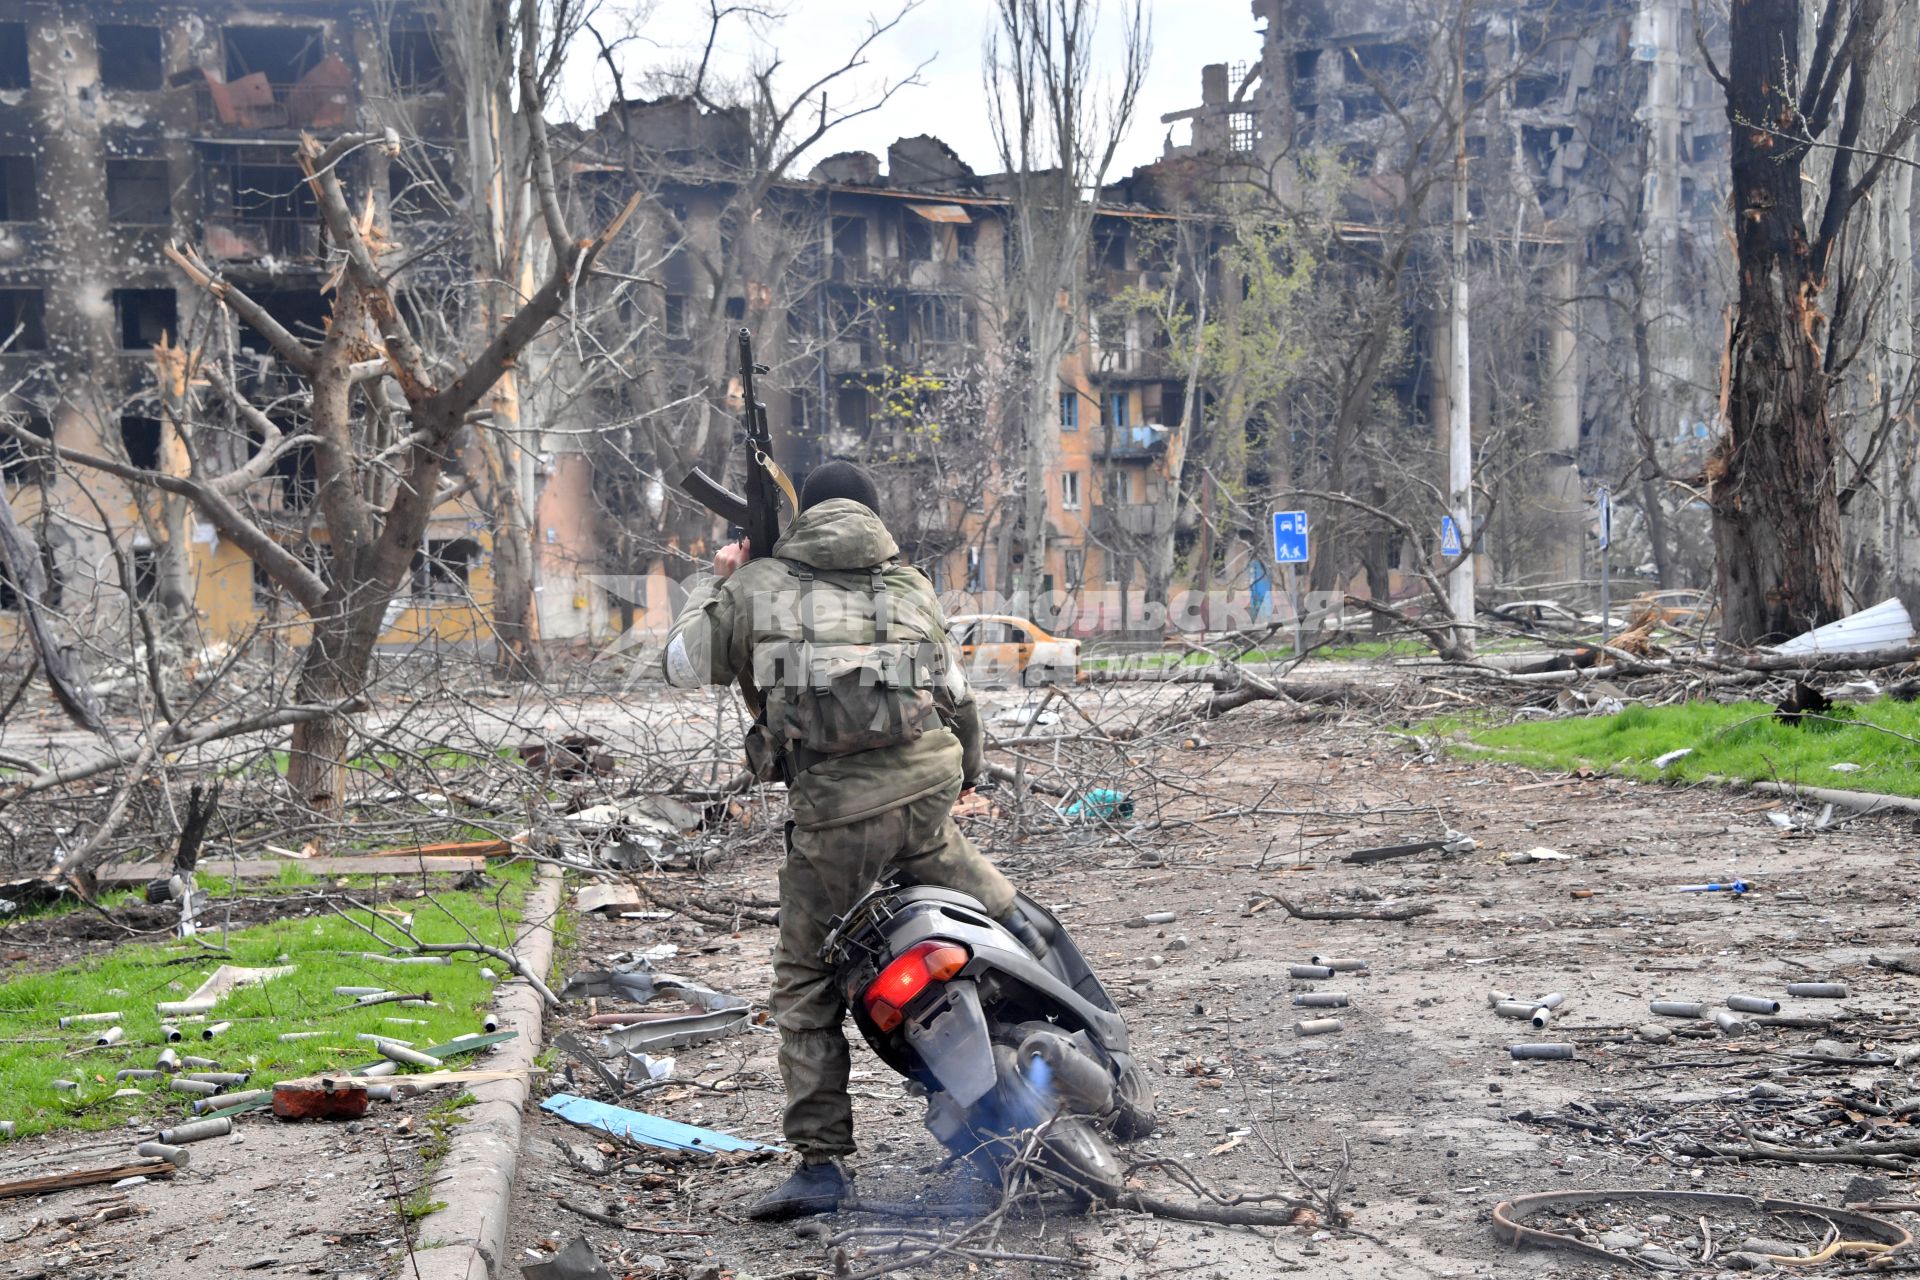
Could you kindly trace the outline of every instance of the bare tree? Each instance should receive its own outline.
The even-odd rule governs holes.
[[[1122,47],[1108,93],[1100,93],[1094,76],[1099,0],[998,0],[997,27],[989,34],[985,54],[988,107],[1009,201],[1011,337],[1018,350],[1023,474],[1021,560],[1029,600],[1044,571],[1047,546],[1047,473],[1054,453],[1059,370],[1073,340],[1077,298],[1084,280],[1095,202],[1132,117],[1150,54],[1150,30],[1141,0],[1122,6]]]
[[[1920,124],[1920,103],[1903,106],[1886,136],[1868,136],[1878,93],[1911,94],[1913,51],[1898,56],[1887,45],[1885,0],[1825,0],[1815,15],[1812,49],[1802,49],[1803,8],[1797,0],[1745,0],[1731,9],[1726,73],[1713,69],[1727,94],[1739,287],[1736,319],[1728,346],[1727,431],[1712,459],[1708,475],[1722,593],[1722,636],[1739,644],[1782,638],[1839,616],[1845,610],[1839,467],[1842,452],[1828,402],[1837,380],[1860,349],[1859,333],[1874,284],[1856,271],[1862,248],[1853,216]],[[1824,150],[1824,179],[1813,161]]]
[[[192,248],[172,246],[168,256],[215,307],[229,311],[264,335],[299,385],[306,409],[305,430],[292,435],[236,383],[206,347],[162,348],[156,354],[161,397],[169,425],[185,456],[184,470],[142,467],[105,455],[62,448],[64,462],[184,498],[300,607],[310,625],[294,696],[301,714],[294,726],[288,781],[295,804],[331,814],[343,805],[354,713],[365,708],[370,667],[393,595],[412,568],[429,520],[451,490],[446,474],[472,415],[508,368],[562,310],[627,211],[593,239],[574,239],[559,216],[548,220],[553,262],[545,281],[463,358],[436,359],[423,349],[396,300],[395,263],[386,260],[390,239],[370,200],[350,191],[344,170],[349,159],[366,148],[393,148],[391,136],[354,134],[326,143],[304,139],[298,155],[330,244],[333,301],[327,333],[317,343],[293,334],[242,289],[213,271]],[[318,564],[295,553],[251,498],[279,461],[302,447],[312,449],[317,508],[325,522],[328,556]],[[546,144],[537,82],[523,75],[518,106],[534,151],[544,157]],[[250,455],[220,438],[228,414],[257,442]],[[0,420],[0,428],[28,448],[44,444]],[[523,38],[537,35],[531,2],[518,29]]]

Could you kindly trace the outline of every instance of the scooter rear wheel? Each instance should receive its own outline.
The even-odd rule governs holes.
[[[1155,1096],[1144,1072],[1135,1064],[1129,1061],[1116,1082],[1116,1107],[1109,1122],[1114,1137],[1123,1144],[1147,1137],[1153,1132],[1157,1122]]]

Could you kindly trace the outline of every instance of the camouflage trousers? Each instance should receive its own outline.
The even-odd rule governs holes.
[[[780,933],[775,952],[771,1007],[780,1035],[779,1061],[786,1092],[784,1135],[803,1156],[820,1159],[854,1151],[851,1101],[847,1092],[851,1058],[842,1023],[847,1010],[819,952],[832,924],[891,869],[902,882],[952,888],[981,900],[990,916],[1000,917],[1012,909],[1014,888],[958,828],[950,813],[961,787],[957,778],[948,788],[878,815],[837,827],[805,832],[788,824],[786,861],[780,873]]]

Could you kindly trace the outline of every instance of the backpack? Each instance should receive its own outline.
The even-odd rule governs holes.
[[[898,609],[887,575],[914,572],[884,565],[855,571],[825,571],[794,561],[783,561],[798,586],[798,636],[755,645],[755,678],[765,697],[766,748],[789,755],[797,774],[828,758],[910,744],[939,723],[939,695],[946,692],[949,644],[936,619],[919,608]]]

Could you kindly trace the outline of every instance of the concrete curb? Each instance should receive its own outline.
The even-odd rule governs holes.
[[[1766,781],[1758,781],[1751,784],[1753,790],[1763,794],[1806,798],[1865,811],[1880,813],[1891,811],[1920,814],[1920,799],[1879,793]]]
[[[446,1205],[417,1223],[415,1255],[419,1280],[490,1280],[504,1274],[502,1263],[516,1169],[522,1143],[523,1112],[531,1090],[531,1077],[473,1085],[476,1104],[465,1110],[466,1122],[454,1127],[447,1155],[435,1178]],[[489,1069],[514,1070],[530,1068],[543,1046],[544,1010],[540,996],[524,981],[510,980],[498,989],[496,1003],[502,1030],[518,1031],[518,1038],[504,1043],[484,1065]],[[526,925],[513,950],[533,972],[545,978],[552,963],[554,936],[552,922],[562,902],[561,869],[547,864],[528,895],[521,915]]]

